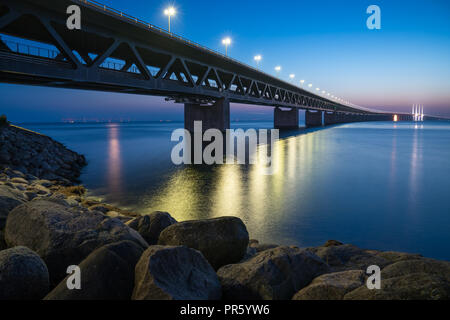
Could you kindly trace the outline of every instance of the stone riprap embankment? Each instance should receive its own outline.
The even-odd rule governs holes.
[[[78,154],[68,149],[60,143],[55,141],[49,137],[12,125],[0,126],[0,169],[9,168],[17,170],[26,175],[34,176],[49,180],[58,180],[68,184],[76,180],[79,176],[82,168],[86,163],[84,156]]]
[[[416,254],[367,250],[332,240],[319,247],[303,248],[260,243],[250,239],[246,226],[238,217],[227,217],[178,223],[168,212],[154,212],[141,216],[101,202],[87,195],[83,186],[68,186],[67,178],[38,176],[6,166],[0,173],[0,300],[35,299],[60,300],[144,300],[148,299],[189,300],[288,300],[345,300],[422,299],[445,300],[450,298],[450,262],[428,259]],[[368,290],[366,283],[368,279],[367,267],[377,265],[381,270],[381,290]],[[77,265],[81,271],[81,289],[69,290],[67,284],[72,275],[67,275],[67,267]],[[68,150],[61,146],[47,149],[53,159],[57,159]],[[24,159],[13,153],[22,148],[11,145],[5,160]],[[71,159],[78,163],[79,157],[74,155]],[[25,135],[34,141],[34,134]],[[80,167],[73,165],[77,174]],[[30,168],[37,165],[29,163]]]

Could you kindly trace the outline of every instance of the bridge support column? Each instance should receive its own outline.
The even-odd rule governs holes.
[[[185,103],[184,114],[185,129],[191,132],[194,132],[194,121],[202,121],[202,127],[203,131],[210,129],[218,129],[223,132],[230,128],[230,105],[229,100],[225,99],[220,99],[215,102],[212,106],[206,105],[195,104],[191,104]]]
[[[305,123],[307,127],[315,127],[322,126],[322,111],[313,112],[308,110],[307,110],[305,114]]]
[[[277,129],[298,129],[299,125],[299,111],[297,108],[293,108],[290,110],[284,111],[277,107],[274,111],[274,127]]]
[[[337,122],[337,115],[334,111],[333,113],[324,112],[324,125],[329,125],[336,124]]]

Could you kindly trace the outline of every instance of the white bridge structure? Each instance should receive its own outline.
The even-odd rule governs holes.
[[[414,104],[412,108],[412,113],[413,121],[416,122],[423,122],[424,120],[424,106],[422,105]]]

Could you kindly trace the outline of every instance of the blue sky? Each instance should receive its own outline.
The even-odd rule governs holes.
[[[424,104],[428,114],[450,116],[450,0],[419,0],[409,1],[393,0],[297,1],[236,0],[220,1],[214,0],[140,1],[104,0],[104,3],[159,26],[167,28],[167,21],[163,13],[164,8],[172,4],[177,8],[178,13],[172,22],[172,31],[214,49],[224,51],[221,42],[223,37],[230,36],[234,42],[228,50],[231,56],[249,64],[253,63],[253,56],[260,53],[263,57],[261,68],[273,74],[275,65],[281,65],[283,69],[281,76],[287,78],[290,73],[295,73],[297,82],[302,79],[336,95],[363,106],[394,111],[408,111],[414,103]],[[81,119],[182,120],[183,106],[165,102],[161,98],[20,86],[0,84],[1,113],[5,113],[14,121],[59,121],[63,119]],[[234,106],[233,117],[251,119],[270,118],[272,108]],[[381,7],[382,30],[368,30],[366,26],[366,9],[371,3]]]

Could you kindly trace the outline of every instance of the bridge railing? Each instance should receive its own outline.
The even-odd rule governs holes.
[[[59,55],[58,51],[46,48],[39,47],[10,40],[0,37],[1,42],[4,43],[9,50],[15,53],[39,57],[51,59],[55,59]]]
[[[151,24],[147,22],[126,13],[122,11],[115,9],[97,1],[93,0],[72,0],[73,2],[77,2],[97,9],[106,12],[119,18],[165,35],[166,36],[176,39],[189,45],[203,50],[210,53],[214,54],[224,59],[228,60],[259,73],[265,75],[269,77],[274,78],[274,76],[254,67],[240,61],[236,59],[230,57],[218,51],[211,49],[196,42],[175,34],[164,29]],[[309,92],[307,89],[303,88],[279,78],[275,78],[278,80],[290,86],[293,86],[305,91],[313,95],[316,95],[312,92]],[[327,100],[326,98],[320,97],[318,98],[322,99]],[[333,101],[330,101],[334,103],[339,104]]]

